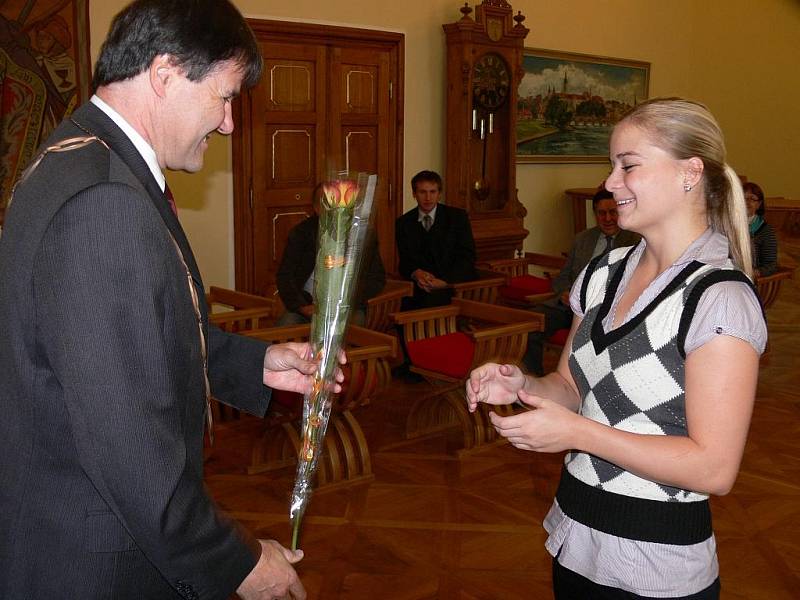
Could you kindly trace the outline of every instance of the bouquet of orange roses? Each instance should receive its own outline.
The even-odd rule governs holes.
[[[311,485],[323,444],[331,409],[331,397],[338,361],[350,312],[352,296],[356,287],[363,251],[369,228],[373,197],[377,181],[377,175],[340,173],[323,185],[319,209],[318,247],[314,277],[314,312],[311,323],[310,345],[315,357],[320,361],[312,389],[304,398],[302,442],[290,507],[290,520],[292,528],[292,550],[297,548],[300,524],[311,494]]]

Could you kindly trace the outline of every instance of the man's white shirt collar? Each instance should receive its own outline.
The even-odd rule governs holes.
[[[164,175],[160,169],[155,151],[133,127],[115,110],[96,95],[93,95],[90,100],[94,104],[108,116],[123,132],[128,137],[142,157],[153,175],[161,190],[165,191],[166,181]]]

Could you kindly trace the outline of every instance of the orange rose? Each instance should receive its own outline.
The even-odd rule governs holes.
[[[338,180],[325,183],[323,185],[324,198],[329,208],[342,208],[350,206],[356,200],[359,190],[359,186],[354,180]]]

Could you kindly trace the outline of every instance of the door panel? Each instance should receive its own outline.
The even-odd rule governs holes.
[[[275,276],[289,229],[311,212],[313,191],[318,179],[318,166],[326,147],[325,94],[316,93],[325,87],[326,49],[323,45],[262,43],[265,66],[264,75],[258,85],[250,91],[252,132],[250,138],[252,158],[253,280],[252,292],[263,294],[274,284]]]
[[[335,47],[332,50],[330,124],[331,139],[330,144],[342,157],[342,162],[348,170],[378,173],[378,183],[373,212],[373,224],[377,232],[381,256],[387,269],[391,271],[394,267],[394,207],[390,203],[389,195],[390,167],[389,155],[390,145],[390,52],[379,47],[369,48]]]
[[[402,105],[392,97],[392,87],[402,90],[402,34],[283,22],[248,20],[260,42],[265,72],[257,86],[244,92],[234,105],[238,126],[234,130],[234,217],[236,232],[236,288],[264,295],[273,285],[289,230],[312,212],[312,191],[333,170],[365,171],[379,174],[372,220],[379,236],[381,255],[389,272],[395,265],[394,221],[402,210]]]
[[[378,137],[376,127],[359,127],[342,127],[345,159],[345,168],[349,171],[361,171],[375,173],[379,171],[377,149]]]

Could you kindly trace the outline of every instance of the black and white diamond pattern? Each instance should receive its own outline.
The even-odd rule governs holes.
[[[581,414],[600,423],[625,431],[653,435],[687,435],[684,399],[684,362],[675,344],[685,300],[693,283],[710,270],[703,267],[662,301],[626,335],[618,339],[592,339],[592,325],[600,310],[609,280],[627,251],[623,250],[610,253],[606,261],[600,261],[587,286],[585,315],[573,341],[570,369],[583,398]],[[704,495],[658,484],[638,477],[603,459],[580,452],[567,454],[566,462],[569,472],[584,483],[615,493],[662,501],[695,501],[703,499]]]

